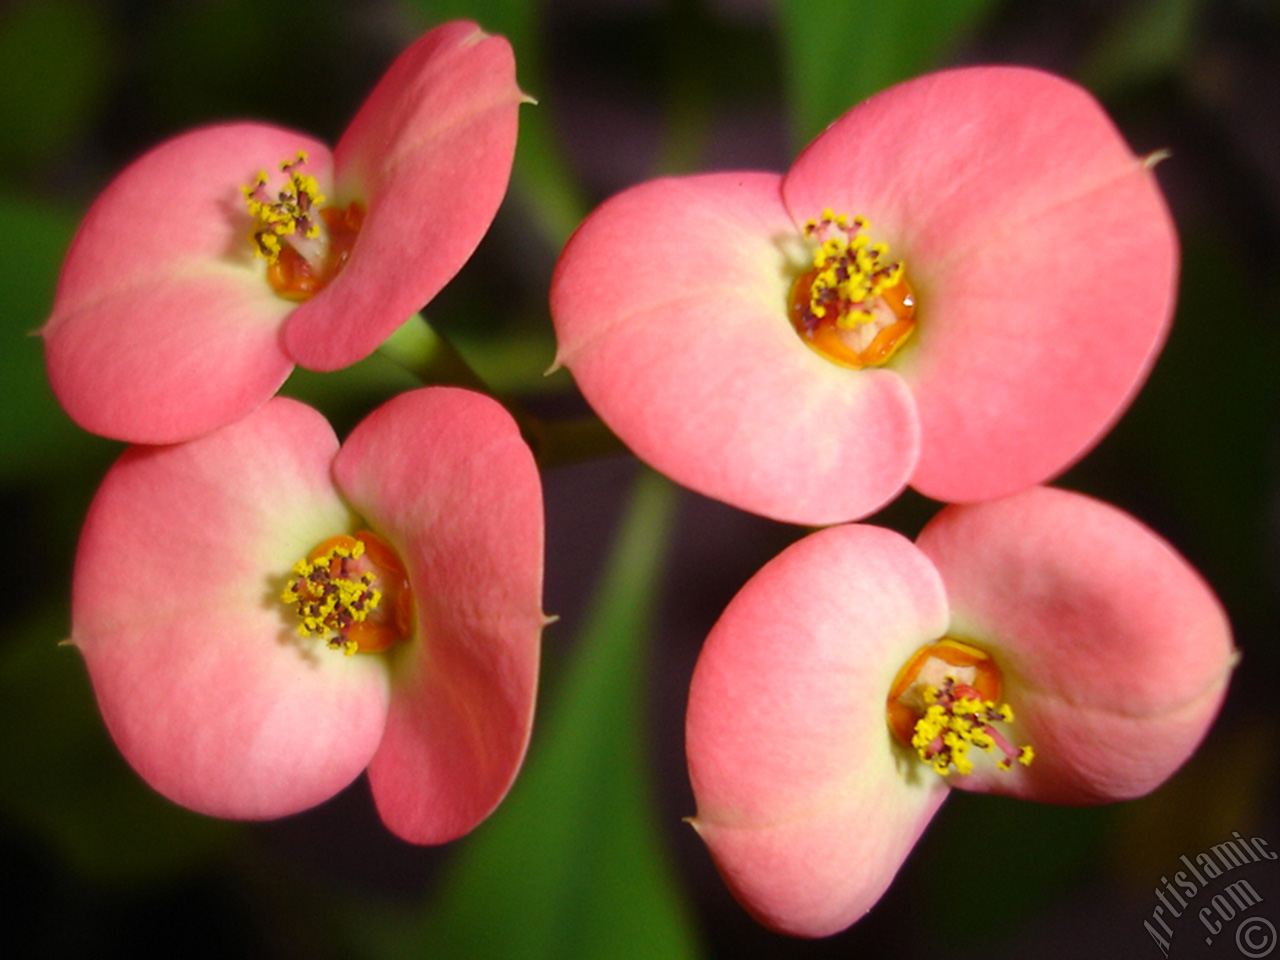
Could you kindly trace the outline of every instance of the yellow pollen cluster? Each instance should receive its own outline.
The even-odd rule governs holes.
[[[287,185],[279,191],[275,200],[271,200],[266,192],[268,174],[260,170],[253,185],[242,187],[249,213],[256,220],[257,227],[253,234],[257,254],[272,263],[277,261],[281,252],[282,238],[296,235],[312,239],[319,237],[321,232],[320,220],[316,215],[326,198],[320,193],[315,177],[297,172],[297,168],[306,162],[307,154],[300,150],[295,160],[282,162],[279,168],[290,176]]]
[[[812,281],[808,309],[813,320],[822,320],[832,310],[837,327],[848,330],[874,319],[872,307],[876,298],[902,280],[904,269],[903,263],[886,261],[888,247],[882,243],[872,244],[863,232],[868,226],[867,220],[860,216],[850,218],[827,209],[820,220],[810,220],[804,225],[805,236],[820,242],[814,252]]]
[[[960,774],[972,773],[973,763],[967,756],[971,745],[988,752],[998,747],[1006,756],[996,764],[1003,770],[1009,770],[1015,760],[1025,766],[1032,762],[1034,753],[1030,745],[1015,749],[992,724],[998,722],[1009,723],[1014,720],[1010,705],[979,700],[971,687],[956,684],[953,678],[947,676],[941,688],[929,686],[922,692],[927,711],[916,723],[912,743],[921,759],[930,764],[937,773],[946,776],[953,765]]]
[[[352,625],[364,622],[370,613],[377,608],[382,598],[382,593],[373,586],[377,578],[370,571],[355,577],[349,575],[349,562],[364,554],[364,544],[356,539],[351,546],[334,546],[314,559],[300,560],[293,567],[294,578],[281,594],[281,601],[295,606],[299,619],[298,632],[301,637],[327,637],[327,648],[353,655],[359,646],[345,634]]]

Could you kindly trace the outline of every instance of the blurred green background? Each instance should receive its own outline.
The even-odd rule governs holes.
[[[0,928],[0,957],[134,957],[154,948],[189,958],[610,957],[1140,957],[1158,950],[1144,929],[1161,875],[1235,831],[1280,845],[1276,785],[1280,473],[1280,4],[1271,0],[903,0],[625,0],[296,2],[292,0],[12,0],[0,6],[0,481],[8,540],[0,657],[0,892],[10,917]],[[622,457],[548,472],[547,610],[562,617],[545,635],[545,680],[530,759],[508,802],[470,838],[442,849],[413,849],[385,833],[361,781],[321,808],[271,824],[229,824],[191,814],[154,795],[121,761],[102,728],[79,655],[56,644],[69,631],[69,578],[78,528],[95,487],[120,445],[83,434],[59,410],[46,385],[39,339],[65,248],[83,211],[107,181],[145,148],[192,125],[253,116],[335,139],[384,68],[425,26],[463,15],[513,40],[522,86],[540,102],[524,110],[513,187],[489,238],[429,312],[491,384],[550,417],[585,412],[567,373],[543,378],[554,352],[545,294],[557,251],[581,217],[604,196],[656,173],[743,167],[783,170],[807,139],[861,98],[900,79],[943,65],[1000,61],[1040,66],[1080,80],[1103,101],[1137,152],[1172,149],[1157,171],[1177,218],[1185,254],[1180,306],[1171,338],[1146,389],[1112,434],[1060,483],[1113,501],[1155,527],[1201,569],[1228,607],[1243,657],[1222,716],[1190,764],[1151,797],[1105,809],[1063,809],[963,795],[949,801],[882,902],[852,930],[822,942],[793,941],[763,931],[733,902],[683,817],[694,811],[683,763],[683,700],[699,645],[724,604],[763,562],[801,533],[679,491]],[[377,356],[340,375],[296,375],[286,390],[319,406],[341,430],[412,380]],[[907,495],[878,519],[912,534],[936,507]],[[1100,312],[1126,291],[1097,289]]]

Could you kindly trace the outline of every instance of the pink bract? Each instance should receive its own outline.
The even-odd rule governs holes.
[[[52,388],[71,417],[88,430],[132,442],[163,443],[191,439],[242,417],[271,397],[297,363],[315,370],[335,370],[365,357],[436,294],[472,254],[498,209],[509,179],[522,94],[516,86],[512,50],[504,38],[486,35],[473,23],[452,22],[431,30],[398,58],[363,105],[333,151],[304,134],[254,123],[229,123],[188,132],[149,151],[116,178],[90,208],[65,261],[51,317],[42,331]],[[262,170],[271,171],[271,191],[284,181],[278,166],[303,150],[308,158],[301,171],[314,176],[330,207],[359,202],[366,214],[346,267],[312,298],[298,305],[277,295],[265,280],[265,260],[254,256],[253,227],[242,192]]]
[[[1121,413],[1147,374],[1167,330],[1175,297],[1178,251],[1172,223],[1147,160],[1132,153],[1098,104],[1081,88],[1054,76],[1023,68],[983,67],[936,73],[895,87],[854,108],[811,143],[787,174],[721,173],[647,182],[611,198],[586,220],[567,246],[554,274],[551,298],[560,356],[597,412],[644,461],[695,490],[753,512],[798,523],[823,524],[867,516],[909,484],[928,496],[957,503],[994,499],[1044,481],[1080,457]],[[802,226],[826,211],[869,218],[868,235],[904,263],[917,303],[915,333],[885,367],[854,370],[836,365],[810,349],[790,325],[788,301],[792,280],[810,264]]]
[[[185,807],[216,816],[247,819],[273,818],[306,809],[337,793],[367,767],[376,805],[391,831],[416,843],[442,843],[469,831],[501,801],[522,762],[530,731],[538,670],[543,543],[540,483],[534,462],[513,421],[495,401],[467,391],[430,388],[402,394],[368,416],[342,446],[317,411],[280,397],[226,428],[184,445],[130,448],[110,470],[89,511],[74,569],[71,642],[83,652],[106,725],[125,757],[152,787]],[[413,634],[385,653],[347,656],[297,632],[297,615],[278,598],[294,564],[327,539],[365,527],[395,548],[405,568],[415,601]]]
[[[797,936],[825,936],[849,926],[875,905],[952,786],[1060,803],[1102,803],[1145,794],[1171,775],[1193,752],[1218,712],[1236,657],[1226,616],[1202,578],[1163,540],[1122,511],[1077,494],[1039,487],[991,504],[946,507],[913,544],[894,532],[870,526],[831,527],[797,542],[764,567],[731,602],[707,640],[693,677],[687,719],[687,751],[698,815],[692,821],[736,897],[765,925]],[[1008,738],[1036,750],[1032,764],[997,771],[994,757],[974,750],[975,771],[943,778],[893,738],[886,721],[886,699],[899,670],[915,651],[946,636],[977,646],[992,657],[1003,675],[1002,699],[1014,709]]]

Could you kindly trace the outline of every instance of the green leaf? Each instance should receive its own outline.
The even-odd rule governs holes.
[[[536,26],[539,20],[541,3],[536,0],[409,0],[408,5],[422,15],[428,28],[457,18],[475,21],[485,32],[501,34],[510,41],[516,53],[518,65],[524,59],[536,60],[535,42]]]
[[[520,779],[497,812],[459,850],[424,922],[390,935],[386,925],[370,926],[362,939],[382,938],[378,956],[411,958],[464,956],[550,960],[589,955],[600,960],[694,957],[698,952],[690,918],[675,883],[656,826],[643,713],[647,648],[662,557],[670,533],[675,490],[666,480],[648,472],[642,479],[616,543],[580,645]]]
[[[241,834],[240,826],[189,813],[155,793],[129,768],[112,745],[98,714],[83,661],[76,649],[57,645],[66,630],[55,614],[9,629],[0,652],[0,724],[8,732],[0,770],[0,812],[42,840],[80,875],[101,884],[154,883],[187,873],[195,866],[223,856],[228,842]]]
[[[522,110],[521,127],[512,179],[513,191],[523,199],[522,211],[528,214],[547,245],[557,250],[563,246],[588,212],[588,201],[575,179],[552,131],[546,108],[533,104]]]
[[[875,92],[936,67],[996,7],[996,0],[784,0],[777,4],[789,81],[789,96],[796,145],[801,147],[847,110]]]
[[[1079,75],[1081,82],[1095,92],[1104,92],[1124,85],[1157,79],[1180,71],[1189,60],[1199,13],[1199,0],[1148,0],[1148,2],[1126,9],[1103,35]]]
[[[0,380],[6,385],[0,403],[0,482],[31,478],[40,472],[64,468],[70,463],[92,456],[95,465],[115,448],[110,442],[88,435],[73,424],[54,399],[46,377],[41,339],[34,335],[47,318],[62,258],[74,231],[74,218],[60,210],[0,196],[0,290],[5,291],[0,303]]]
[[[559,250],[588,211],[586,200],[573,176],[552,129],[546,109],[534,103],[521,110],[521,124],[512,179],[513,191],[523,199],[522,213],[532,219],[548,244]],[[538,27],[542,5],[534,0],[409,0],[409,6],[420,14],[426,27],[455,19],[468,19],[477,22],[486,32],[503,35],[511,44],[515,54],[518,83],[535,100],[544,95],[545,75],[543,51]]]
[[[137,24],[130,49],[135,51],[136,92],[130,102],[131,113],[151,128],[176,130],[220,119],[253,119],[307,131],[332,144],[369,90],[370,68],[359,60],[360,43],[347,50],[351,20],[344,23],[337,0],[220,0],[214,3],[156,3]]]
[[[0,166],[29,169],[47,161],[72,142],[93,119],[109,86],[105,81],[112,67],[113,47],[102,5],[82,0],[31,0],[11,7],[0,19],[0,146]]]

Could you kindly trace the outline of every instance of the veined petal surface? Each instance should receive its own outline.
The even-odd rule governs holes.
[[[952,609],[952,636],[973,642],[994,655],[1004,677],[1004,696],[1015,711],[1017,742],[1029,742],[1035,750],[1034,763],[1004,773],[981,763],[970,776],[950,778],[955,786],[1054,802],[1095,803],[1131,798],[1149,792],[1170,776],[1195,750],[1219,709],[1236,657],[1229,624],[1219,602],[1195,570],[1162,539],[1123,511],[1079,494],[1041,487],[989,504],[947,507],[922,532],[917,543],[941,573]]]
[[[919,431],[907,385],[889,371],[839,369],[808,348],[792,328],[787,314],[790,283],[808,255],[801,233],[783,207],[776,174],[726,173],[647,182],[613,197],[588,218],[567,245],[552,280],[551,307],[559,344],[558,362],[569,367],[588,402],[638,456],[679,483],[743,509],[790,522],[824,524],[868,515],[900,492],[916,461]]]
[[[353,431],[333,464],[336,483],[374,531],[395,547],[406,567],[415,599],[417,628],[411,641],[393,650],[393,695],[385,736],[368,770],[374,797],[386,825],[403,838],[418,843],[441,843],[466,833],[487,816],[505,794],[521,764],[529,739],[536,689],[542,614],[543,524],[540,480],[532,456],[508,413],[486,396],[450,388],[427,388],[400,395],[375,411]]]
[[[253,819],[281,816],[315,806],[348,784],[364,769],[381,739],[389,693],[385,665],[377,658],[344,656],[296,633],[297,620],[279,599],[293,564],[329,536],[350,530],[354,518],[334,489],[328,472],[338,442],[320,414],[294,401],[277,399],[233,425],[190,443],[165,447],[132,447],[110,469],[89,511],[75,562],[71,641],[84,655],[106,725],[127,761],[158,791],[190,809],[221,817]]]
[[[947,792],[947,783],[892,740],[885,716],[886,698],[898,670],[916,649],[944,635],[949,617],[941,582],[926,558],[904,537],[881,528],[854,525],[829,528],[797,542],[764,567],[736,596],[709,635],[691,685],[686,734],[690,773],[698,809],[692,824],[707,843],[726,882],[747,909],[767,926],[794,935],[823,936],[845,928],[867,912],[887,887]]]
[[[853,109],[819,137],[798,159],[783,184],[786,204],[798,223],[827,209],[869,217],[871,238],[888,244],[891,258],[903,260],[918,302],[914,337],[889,365],[908,381],[917,403],[922,432],[920,459],[910,484],[929,497],[958,503],[1008,495],[1057,474],[1091,447],[1123,411],[1145,378],[1169,327],[1176,290],[1179,251],[1172,221],[1148,164],[1129,149],[1101,107],[1083,89],[1061,78],[1022,67],[977,67],[936,73],[893,87]]]
[[[306,135],[258,124],[238,123],[198,129],[158,146],[128,167],[95,201],[76,235],[63,267],[51,316],[42,331],[53,392],[74,420],[90,431],[133,442],[166,443],[199,436],[248,414],[273,394],[293,367],[279,344],[279,323],[294,305],[274,295],[265,280],[265,262],[253,256],[252,225],[241,188],[252,184],[260,170],[276,171],[280,162],[307,151],[307,171],[326,189],[332,177],[329,149]]]
[[[436,294],[462,267],[487,231],[505,194],[514,157],[519,105],[526,100],[516,84],[513,52],[504,37],[485,35],[474,23],[450,22],[427,33],[397,59],[358,112],[335,149],[336,199],[341,205],[354,200],[366,205],[366,216],[346,267],[320,294],[298,307],[288,320],[284,334],[287,351],[296,362],[313,370],[334,370],[362,359]]]

